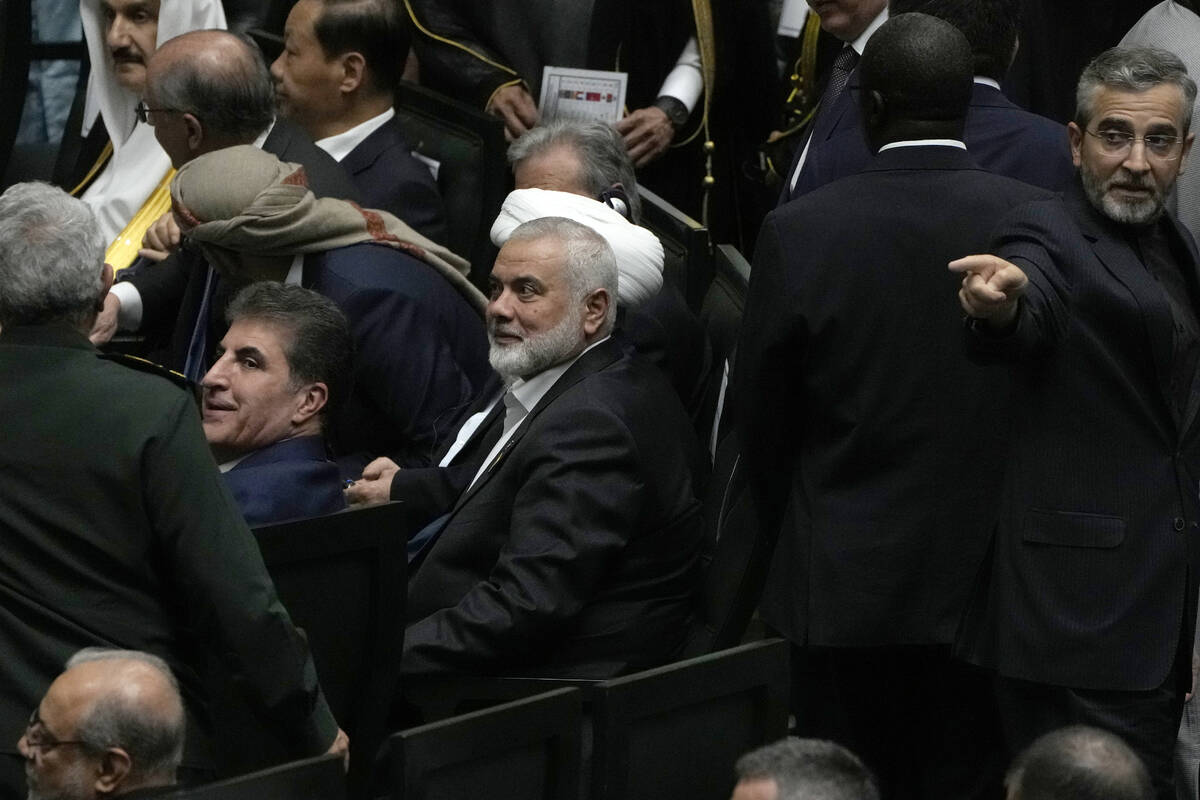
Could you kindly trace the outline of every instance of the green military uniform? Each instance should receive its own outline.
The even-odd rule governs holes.
[[[204,703],[198,672],[206,648],[219,654],[256,689],[274,728],[299,756],[323,752],[332,742],[337,728],[323,697],[307,647],[280,604],[255,542],[210,455],[192,397],[169,379],[101,357],[82,334],[63,324],[6,327],[0,334],[0,655],[0,752],[13,754],[29,715],[69,656],[86,646],[140,649],[162,656],[178,675],[188,712],[188,744],[183,764],[201,768],[209,766],[195,720]],[[0,795],[21,787],[0,785]]]

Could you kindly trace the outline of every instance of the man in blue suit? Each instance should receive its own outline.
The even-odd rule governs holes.
[[[963,137],[969,153],[978,164],[989,171],[1054,191],[1062,190],[1073,180],[1074,172],[1070,157],[1066,128],[1060,124],[1021,109],[1006,98],[999,87],[1016,51],[1019,0],[890,0],[889,14],[917,11],[948,21],[965,35],[972,48],[975,65],[974,86]],[[819,116],[806,159],[797,174],[794,166],[788,177],[791,182],[780,201],[786,202],[835,180],[859,172],[873,158],[862,134],[863,123],[858,107],[860,87],[857,73],[852,73],[847,86],[826,117]]]
[[[413,156],[392,107],[409,45],[409,34],[396,4],[387,0],[301,0],[293,6],[285,24],[285,48],[271,66],[281,115],[300,126],[349,173],[363,196],[364,206],[388,211],[434,241],[444,242],[446,233],[443,204],[430,168]]]
[[[202,411],[205,434],[248,524],[257,525],[332,513],[345,508],[338,466],[327,458],[322,430],[330,411],[347,398],[351,382],[353,347],[345,316],[331,300],[299,286],[260,281],[237,293],[226,313],[230,326],[217,350],[217,359],[204,377]]]

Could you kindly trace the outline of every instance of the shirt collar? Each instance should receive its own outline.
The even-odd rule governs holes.
[[[327,152],[334,160],[340,162],[347,156],[364,140],[393,117],[395,113],[393,108],[389,107],[386,111],[359,124],[341,133],[315,141],[316,145]]]
[[[965,145],[961,140],[951,139],[922,139],[918,140],[908,140],[892,142],[884,145],[880,148],[879,152],[883,152],[887,150],[905,147],[936,146],[957,148],[965,151],[967,149]]]
[[[868,26],[859,37],[849,44],[860,57],[863,53],[867,42],[874,33],[888,18],[888,10],[886,6]]]
[[[254,140],[253,145],[262,150],[266,140],[269,136],[275,125],[275,120],[274,117],[268,125]]]
[[[510,386],[509,391],[514,399],[523,407],[526,413],[532,410],[560,377],[580,358],[586,353],[611,337],[607,336],[590,345],[578,354],[575,358],[549,368],[527,379],[518,379]]]
[[[984,76],[976,75],[974,78],[974,83],[989,86],[1001,92],[1001,87],[998,82],[990,78]]]

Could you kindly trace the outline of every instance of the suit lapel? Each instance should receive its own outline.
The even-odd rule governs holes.
[[[384,151],[397,143],[400,139],[395,126],[395,116],[369,135],[361,142],[340,162],[342,167],[352,175],[356,175],[371,167]]]
[[[1187,254],[1190,263],[1181,266],[1189,271],[1194,285],[1200,287],[1200,258],[1194,241],[1176,218],[1168,213],[1170,234],[1181,247],[1172,249]],[[1184,413],[1183,423],[1180,430],[1186,436],[1190,435],[1200,409],[1200,363],[1192,377],[1191,387],[1187,406]],[[1195,308],[1195,312],[1200,318],[1200,308]]]
[[[1151,346],[1160,391],[1168,409],[1174,407],[1170,394],[1170,389],[1174,348],[1174,335],[1171,310],[1164,292],[1147,268],[1141,263],[1132,247],[1091,204],[1077,183],[1066,195],[1067,201],[1075,205],[1075,218],[1080,221],[1081,230],[1099,261],[1128,290],[1140,307],[1144,328]]]
[[[607,367],[622,356],[622,350],[618,343],[610,338],[582,356],[557,380],[530,411],[517,429],[500,450],[487,465],[483,472],[471,487],[461,495],[451,512],[451,518],[464,505],[498,472],[498,468],[529,431],[536,417],[567,390],[586,377]]]

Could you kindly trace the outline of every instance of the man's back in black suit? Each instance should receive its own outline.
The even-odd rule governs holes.
[[[1002,468],[1007,383],[1004,373],[979,371],[961,349],[961,316],[946,262],[987,241],[996,219],[1016,205],[1046,193],[980,169],[960,142],[971,85],[969,47],[959,32],[932,17],[910,14],[893,17],[870,39],[860,68],[865,85],[879,97],[864,114],[878,158],[862,172],[807,193],[769,214],[758,240],[733,384],[735,409],[749,482],[761,519],[779,535],[760,608],[764,620],[796,645],[793,708],[804,735],[833,738],[859,752],[879,775],[889,796],[975,797],[988,775],[992,728],[979,706],[988,688],[950,660],[950,647],[990,535],[994,494]],[[944,78],[932,87],[919,82],[908,59],[940,64],[916,74]],[[888,690],[864,691],[862,683],[886,665]]]

